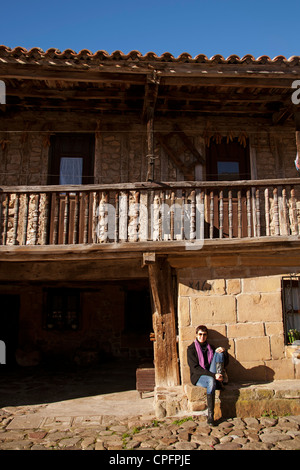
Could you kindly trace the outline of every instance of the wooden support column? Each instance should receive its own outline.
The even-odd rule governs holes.
[[[157,386],[174,386],[179,385],[179,370],[177,354],[175,315],[175,309],[173,292],[171,268],[166,258],[156,258],[155,261],[153,256],[144,256],[144,264],[148,265],[149,278],[153,299],[154,308],[153,317],[154,337],[155,335],[154,348],[155,380]]]
[[[147,173],[147,181],[154,181],[154,111],[153,107],[148,109],[147,124],[147,158],[148,162]]]
[[[299,156],[300,159],[300,130],[296,130],[296,144],[297,152]]]
[[[154,112],[157,98],[160,79],[154,70],[151,76],[147,76],[145,88],[145,93],[143,109],[143,118],[146,122],[147,128],[147,157],[148,163],[147,174],[146,181],[154,181]]]

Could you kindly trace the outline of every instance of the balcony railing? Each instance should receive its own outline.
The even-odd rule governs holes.
[[[158,241],[195,241],[207,239],[236,239],[266,237],[293,236],[300,234],[300,179],[238,181],[234,182],[184,182],[162,183],[138,183],[107,185],[14,187],[1,187],[1,245],[63,245]]]

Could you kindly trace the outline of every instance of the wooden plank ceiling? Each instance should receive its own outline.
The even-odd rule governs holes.
[[[12,50],[0,45],[0,79],[4,80],[6,85],[6,107],[1,109],[1,113],[13,113],[23,109],[86,111],[100,115],[137,115],[145,118],[150,109],[157,116],[205,116],[209,115],[262,117],[271,119],[275,125],[293,117],[295,107],[291,101],[292,83],[300,73],[299,57],[289,61],[284,58],[254,60],[250,55],[243,59],[232,56],[226,60],[219,55],[210,60],[200,55],[195,59],[183,54],[177,59],[167,53],[159,58],[150,54],[143,56],[139,53],[106,55],[100,51],[93,55],[85,51],[78,54],[68,51],[59,54],[51,49],[44,53],[38,49],[29,51],[19,48]]]

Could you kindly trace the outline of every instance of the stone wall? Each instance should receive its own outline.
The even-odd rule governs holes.
[[[262,273],[247,275],[245,268],[236,266],[228,267],[225,279],[225,267],[219,269],[224,277],[219,276],[217,268],[193,268],[179,270],[178,275],[179,288],[178,311],[181,374],[183,384],[190,383],[189,370],[186,357],[187,346],[195,339],[195,329],[200,324],[206,325],[209,330],[209,340],[216,346],[222,346],[228,349],[230,357],[228,372],[230,380],[234,382],[253,381],[264,381],[300,378],[300,369],[295,366],[284,343],[283,322],[281,294],[281,274],[274,275]]]
[[[297,175],[294,164],[296,153],[295,130],[287,125],[270,129],[268,121],[241,119],[237,120],[230,118],[225,121],[218,117],[208,120],[203,118],[170,120],[156,119],[155,124],[155,131],[166,135],[174,129],[173,125],[178,124],[199,152],[205,156],[205,145],[217,136],[240,138],[241,133],[249,138],[250,146],[252,175],[253,179],[292,177]],[[66,131],[66,124],[68,132],[84,131],[81,117],[71,113],[66,119],[50,114],[32,122],[28,122],[25,131],[14,131],[0,132],[0,185],[42,185],[47,183],[48,160],[50,140],[52,134]],[[89,132],[95,128],[95,148],[94,181],[99,184],[144,181],[147,174],[147,140],[146,127],[133,122],[104,124],[97,130],[96,122],[90,122],[87,116],[86,123]],[[155,138],[155,172],[154,176],[156,181],[173,181],[185,179],[182,173]],[[170,145],[188,167],[195,161],[190,152],[184,147],[179,137],[175,133],[170,141]],[[195,165],[195,179],[205,179],[205,168]],[[18,127],[14,122],[8,122],[7,126]],[[110,127],[117,130],[108,130]]]

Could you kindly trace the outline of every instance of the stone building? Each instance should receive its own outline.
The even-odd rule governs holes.
[[[236,56],[180,56],[113,52],[67,51],[14,48],[0,46],[0,79],[5,85],[5,103],[0,105],[0,166],[1,200],[0,293],[1,300],[0,338],[7,346],[7,362],[16,360],[21,365],[58,361],[74,362],[80,365],[119,357],[154,363],[156,389],[178,387],[190,383],[185,349],[193,341],[197,324],[207,324],[212,342],[229,348],[230,359],[228,374],[232,381],[268,381],[276,379],[299,379],[300,368],[288,330],[300,330],[299,177],[294,162],[300,147],[300,127],[297,82],[300,72],[300,58]]]

